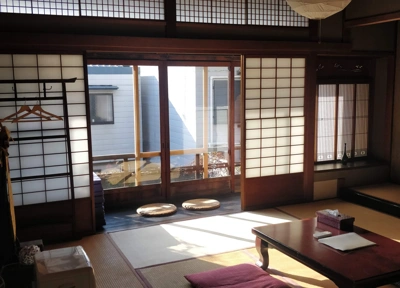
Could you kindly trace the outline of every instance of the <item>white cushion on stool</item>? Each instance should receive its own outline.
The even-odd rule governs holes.
[[[94,276],[94,272],[89,259],[85,252],[81,246],[74,247],[70,247],[39,252],[35,254],[35,268],[37,284],[37,288],[63,287],[67,288],[71,287],[78,288],[95,288],[96,286]]]

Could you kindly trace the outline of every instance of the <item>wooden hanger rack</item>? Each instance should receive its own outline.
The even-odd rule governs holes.
[[[0,122],[6,122],[6,121],[14,123],[19,122],[38,122],[43,121],[64,120],[59,116],[44,110],[40,105],[34,105],[32,109],[27,105],[24,105],[20,107],[20,108],[17,112],[9,115],[2,119],[0,119]],[[39,117],[31,118],[25,118],[28,116],[33,114]],[[25,114],[20,114],[23,113]]]
[[[17,112],[9,115],[2,119],[0,119],[0,122],[10,122],[14,123],[21,122],[38,122],[45,121],[64,120],[59,116],[44,110],[40,105],[34,105],[32,109],[27,105],[24,105],[20,107],[20,108]],[[29,118],[25,118],[30,115],[35,115],[39,117]]]
[[[73,78],[69,79],[43,79],[39,80],[35,79],[17,80],[0,80],[0,83],[9,83],[13,84],[14,96],[14,100],[19,101],[23,100],[27,101],[38,100],[36,101],[46,100],[46,91],[50,89],[46,89],[46,84],[51,83],[62,83],[63,87],[63,94],[65,94],[65,83],[71,83],[75,82],[77,78]],[[41,106],[37,104],[31,108],[25,104],[20,107],[18,111],[7,116],[0,120],[0,122],[10,122],[14,123],[21,122],[31,122],[52,121],[63,120],[63,118],[59,116],[44,110]],[[34,83],[43,84],[43,98],[32,98],[18,99],[17,86],[15,86],[19,83]],[[48,99],[55,99],[53,96]]]

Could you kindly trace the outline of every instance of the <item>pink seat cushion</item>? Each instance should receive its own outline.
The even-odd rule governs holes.
[[[192,284],[193,287],[200,288],[215,288],[219,287],[240,288],[291,288],[287,284],[280,280],[273,277],[263,270],[254,265],[248,264],[240,264],[235,266],[225,267],[208,271],[192,274],[183,276]]]

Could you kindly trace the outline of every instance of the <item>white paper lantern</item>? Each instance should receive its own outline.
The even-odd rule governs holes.
[[[324,19],[343,10],[352,0],[286,0],[290,7],[299,14],[307,18],[314,20],[319,20]]]

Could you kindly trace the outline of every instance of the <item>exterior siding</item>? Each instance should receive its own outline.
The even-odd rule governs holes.
[[[119,88],[115,90],[91,90],[90,93],[112,93],[114,108],[114,124],[104,124],[92,125],[92,140],[93,156],[133,153],[135,152],[133,112],[134,114],[133,99],[133,74],[127,74],[126,67],[121,67],[121,70],[117,70],[112,67],[89,67],[89,85],[111,85]],[[170,75],[169,98],[170,144],[170,150],[177,150],[203,147],[203,67],[188,67],[184,70],[170,67]],[[152,76],[145,72],[140,77],[140,90],[141,151],[160,151],[160,125],[159,84],[158,77]],[[227,67],[209,67],[209,91],[207,91],[209,107],[213,106],[215,102],[228,103],[227,97],[228,89],[223,85],[214,90],[212,78],[227,80],[228,71]],[[227,146],[228,137],[227,123],[216,125],[212,119],[216,110],[209,108],[209,143]],[[214,97],[226,97],[226,100],[219,101]],[[109,68],[109,75],[106,68]]]
[[[114,124],[108,124],[92,125],[91,128],[93,156],[107,155],[112,154],[134,153],[134,144],[133,99],[133,85],[132,74],[89,74],[88,77],[89,81],[89,85],[113,85],[119,88],[116,90],[93,90],[88,93],[113,93],[114,113]]]

